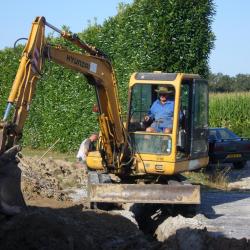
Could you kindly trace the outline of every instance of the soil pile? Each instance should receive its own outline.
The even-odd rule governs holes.
[[[73,201],[82,200],[86,195],[86,171],[83,164],[79,163],[71,163],[66,161],[60,160],[55,160],[51,158],[47,159],[40,160],[37,158],[30,158],[26,157],[21,159],[19,166],[22,171],[22,189],[24,197],[26,201],[36,199],[36,197],[45,198],[50,198],[62,201]]]
[[[176,231],[176,234],[171,236],[165,241],[163,243],[159,250],[215,250],[219,250],[223,249],[232,250],[245,250],[250,249],[250,241],[245,239],[245,238],[240,240],[236,239],[230,239],[222,237],[215,237],[210,234],[206,229],[197,229],[183,228]]]
[[[83,211],[81,206],[61,209],[37,208],[30,208],[26,211],[9,219],[2,219],[0,225],[0,243],[1,249],[69,249],[153,249],[156,245],[149,242],[145,237],[142,232],[138,230],[136,226],[124,217],[110,213],[97,211]]]
[[[211,232],[208,232],[206,227],[208,220],[205,216],[199,214],[192,218],[186,218],[180,215],[173,217],[167,218],[164,222],[160,224],[155,232],[157,239],[163,243],[160,249],[177,250],[219,250],[223,249],[236,250],[241,250],[250,249],[250,241],[245,239],[229,239],[225,237],[220,233],[215,231]]]
[[[198,215],[192,218],[186,218],[181,215],[177,215],[179,216],[173,217],[171,216],[165,220],[162,224],[159,225],[155,232],[156,237],[159,241],[163,241],[174,235],[175,235],[178,230],[183,228],[198,229],[203,229],[205,228],[205,224],[206,218],[202,215]]]

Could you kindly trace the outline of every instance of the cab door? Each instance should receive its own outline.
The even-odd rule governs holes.
[[[192,159],[202,157],[206,157],[208,154],[208,85],[207,81],[199,79],[194,79],[193,82],[192,100],[191,125],[191,140],[190,155]]]

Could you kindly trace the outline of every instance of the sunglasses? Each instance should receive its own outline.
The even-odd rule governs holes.
[[[159,96],[167,96],[167,94],[165,93],[160,93]]]

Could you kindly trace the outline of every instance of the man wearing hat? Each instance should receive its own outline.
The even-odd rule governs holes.
[[[148,132],[157,132],[168,133],[172,133],[173,118],[174,106],[174,101],[171,97],[174,93],[174,91],[165,86],[158,86],[158,87],[155,91],[158,93],[159,99],[156,100],[152,105],[149,111],[147,116],[145,117],[145,121],[153,120],[153,122],[150,127],[149,127],[145,130]]]

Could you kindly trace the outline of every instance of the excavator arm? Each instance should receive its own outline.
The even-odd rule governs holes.
[[[99,108],[99,120],[102,136],[101,140],[104,154],[104,161],[108,167],[119,168],[123,150],[126,143],[126,133],[122,123],[120,106],[118,99],[117,85],[114,71],[110,62],[105,54],[100,50],[81,41],[77,35],[61,31],[52,25],[46,22],[45,17],[37,17],[33,22],[32,27],[28,41],[24,49],[21,60],[8,100],[8,104],[1,123],[0,140],[0,155],[17,144],[22,135],[22,131],[29,111],[30,105],[34,95],[37,81],[40,78],[45,60],[51,60],[58,64],[81,73],[86,76],[88,83],[94,86],[96,91],[97,100]],[[83,50],[83,53],[73,52],[59,46],[52,46],[47,43],[45,37],[45,25],[60,33],[61,36]],[[13,106],[14,106],[14,114],[11,122],[8,122],[8,117]]]

